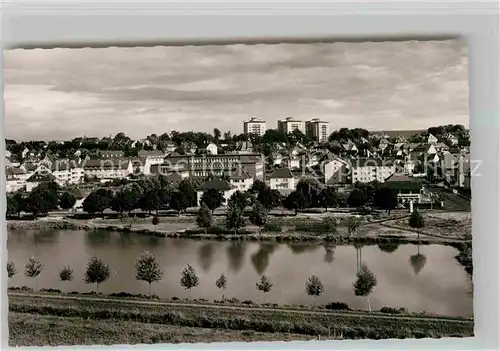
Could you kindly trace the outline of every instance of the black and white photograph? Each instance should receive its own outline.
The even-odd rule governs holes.
[[[5,155],[9,346],[50,346],[371,339],[461,338],[474,336],[472,262],[471,180],[479,164],[470,158],[468,49],[465,39],[429,40],[160,46],[11,49],[4,51]]]

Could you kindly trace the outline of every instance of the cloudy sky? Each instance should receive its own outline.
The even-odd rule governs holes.
[[[331,131],[343,127],[360,127],[372,130],[419,129],[439,124],[458,123],[468,126],[468,94],[467,49],[463,42],[456,41],[404,42],[204,46],[179,47],[9,50],[4,53],[5,81],[6,137],[19,140],[36,139],[68,139],[78,136],[104,136],[123,132],[134,138],[141,138],[153,133],[159,134],[173,130],[212,132],[216,126],[223,132],[242,133],[242,121],[257,115],[268,122],[268,127],[276,128],[276,120],[289,116],[306,120],[317,117],[330,121]]]

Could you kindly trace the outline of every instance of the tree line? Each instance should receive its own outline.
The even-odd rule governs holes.
[[[158,258],[153,254],[146,251],[137,258],[135,265],[136,272],[135,279],[148,283],[148,295],[151,295],[151,284],[160,282],[164,276],[164,272]],[[101,259],[94,255],[88,261],[84,275],[83,280],[86,284],[95,284],[95,292],[99,295],[99,286],[110,278],[111,270],[110,266]],[[363,296],[367,298],[369,308],[371,313],[369,297],[377,283],[375,275],[363,264],[357,273],[355,282],[353,282],[353,288],[356,296]],[[180,284],[184,289],[189,291],[199,285],[199,278],[194,267],[188,264],[181,272],[180,280]],[[305,281],[305,291],[313,300],[313,309],[315,305],[315,299],[324,293],[324,288],[323,284],[318,276],[313,275]],[[24,273],[26,277],[34,279],[40,276],[44,267],[39,258],[34,256],[30,255],[26,264]],[[269,278],[263,275],[256,284],[256,289],[265,295],[272,290],[273,284]],[[59,279],[64,282],[71,281],[74,279],[73,269],[69,266],[65,266],[59,272]],[[228,281],[223,272],[215,282],[216,287],[223,291],[222,300],[224,300],[224,292],[227,287]],[[14,262],[10,261],[7,264],[8,278],[12,278],[17,272]]]
[[[225,205],[223,193],[216,189],[205,190],[201,197],[201,216],[206,217],[204,205],[213,213],[216,209],[224,205],[228,206],[228,220],[233,228],[240,228],[237,224],[240,220],[239,213],[249,206],[253,207],[251,221],[260,227],[264,225],[264,214],[280,206],[296,212],[309,208],[322,208],[345,207],[360,208],[368,204],[373,204],[389,212],[397,206],[397,192],[376,182],[366,184],[356,183],[348,196],[337,191],[332,187],[326,186],[313,177],[306,177],[299,181],[295,190],[287,196],[283,196],[278,190],[269,188],[262,180],[256,180],[248,191],[236,191]],[[110,209],[122,215],[129,215],[133,210],[140,209],[157,215],[162,208],[176,211],[178,215],[189,208],[198,206],[197,190],[206,179],[191,177],[183,180],[175,187],[163,174],[130,182],[120,181],[116,187],[102,187],[91,192],[82,203],[83,211],[93,216]],[[62,190],[54,181],[39,184],[27,197],[19,192],[7,197],[7,215],[20,217],[21,212],[31,213],[34,217],[59,209],[70,209],[76,204],[76,197],[69,190]]]

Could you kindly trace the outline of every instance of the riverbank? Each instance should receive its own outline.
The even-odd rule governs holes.
[[[430,244],[435,243],[442,244],[455,245],[464,241],[461,235],[440,235],[435,232],[428,233],[427,229],[418,236],[416,232],[410,228],[392,225],[395,222],[400,223],[404,222],[407,215],[394,216],[379,220],[370,220],[362,219],[361,225],[355,235],[350,234],[345,223],[341,220],[338,228],[335,233],[321,232],[317,231],[318,224],[326,217],[314,215],[306,215],[299,217],[271,219],[268,226],[261,232],[258,228],[250,226],[245,227],[236,234],[223,228],[220,222],[206,230],[197,228],[193,217],[175,217],[161,218],[166,222],[154,227],[149,220],[140,220],[125,222],[115,219],[102,219],[84,220],[70,219],[61,217],[55,218],[48,217],[30,221],[8,220],[7,225],[8,230],[47,230],[51,229],[62,230],[101,230],[169,238],[184,238],[202,240],[236,240],[290,242],[303,242],[332,243],[337,245],[352,244],[382,244],[395,243],[400,244],[411,243]]]
[[[110,334],[110,341],[120,328],[129,323],[130,331],[134,330],[131,336],[122,335],[121,343],[134,343],[138,337],[150,338],[151,342],[176,342],[171,340],[164,340],[160,331],[168,330],[173,326],[181,328],[196,328],[189,331],[196,334],[196,338],[184,337],[182,329],[177,336],[180,342],[209,342],[215,339],[207,339],[216,333],[223,333],[233,341],[280,340],[310,340],[319,337],[323,339],[334,338],[353,339],[468,337],[473,335],[473,321],[461,318],[446,318],[403,314],[369,313],[358,311],[329,311],[318,308],[314,310],[256,306],[239,306],[204,302],[190,303],[159,300],[114,298],[97,296],[73,296],[65,295],[18,293],[9,292],[9,321],[18,321],[9,327],[15,331],[11,333],[10,344],[26,346],[34,341],[28,335],[42,336],[47,327],[41,321],[51,320],[53,329],[62,328],[61,336],[67,333],[74,335],[70,338],[65,338],[52,334],[50,345],[61,345],[71,343],[73,339],[88,344],[99,344],[106,334]],[[96,328],[104,322],[109,326],[93,337],[88,329]],[[91,320],[87,328],[82,328],[82,320]],[[151,328],[157,328],[159,334],[150,335]],[[22,331],[23,327],[32,332]],[[18,323],[25,323],[22,327]]]

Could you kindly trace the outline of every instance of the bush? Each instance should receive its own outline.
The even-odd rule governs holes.
[[[325,305],[325,309],[334,310],[348,310],[350,309],[348,305],[346,303],[342,302],[331,302]]]
[[[396,314],[401,314],[408,313],[406,309],[404,308],[398,308],[386,307],[382,307],[380,310],[381,313]]]
[[[47,288],[43,288],[39,291],[43,292],[54,293],[61,293],[61,290],[57,289]]]
[[[266,223],[263,228],[264,231],[267,232],[282,232],[282,226],[280,223],[274,222],[269,222],[271,223]]]
[[[303,221],[295,224],[295,231],[300,232],[307,232],[317,234],[328,234],[336,231],[337,227],[332,219],[328,218],[324,218],[321,222],[317,221]]]

